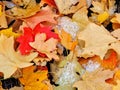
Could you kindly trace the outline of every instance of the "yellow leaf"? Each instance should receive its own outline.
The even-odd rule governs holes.
[[[34,72],[35,68],[35,66],[29,66],[31,67],[23,68],[23,77],[19,78],[20,82],[24,85],[24,90],[48,90],[48,84],[47,86],[44,82],[43,84],[44,80],[47,80],[47,76],[48,72],[47,70],[39,71]]]
[[[0,72],[3,72],[4,76],[4,78],[9,78],[18,68],[22,68],[33,65],[33,64],[29,62],[31,61],[36,57],[37,57],[38,54],[36,53],[32,53],[28,55],[24,56],[22,56],[18,51],[17,53],[14,49],[14,38],[12,37],[9,38],[3,35],[1,35],[0,38]]]
[[[60,34],[59,32],[59,35],[61,39],[61,44],[66,48],[70,50],[74,50],[75,46],[77,45],[77,41],[73,41],[71,35],[63,30],[62,29]]]
[[[116,70],[114,77],[115,79],[119,79],[120,81],[120,70],[118,70],[117,72]]]
[[[3,34],[7,36],[7,37],[14,36],[16,38],[20,36],[20,34],[18,33],[16,33],[12,31],[12,27],[9,27],[11,28],[1,30],[0,33],[1,34]]]
[[[99,14],[97,18],[98,22],[102,23],[109,17],[109,13],[107,13],[106,11],[104,12],[100,14]]]
[[[74,83],[73,87],[77,87],[78,89],[79,90],[111,90],[112,89],[112,85],[109,84],[104,81],[107,79],[113,77],[113,71],[108,70],[104,70],[100,68],[92,72],[85,72],[85,74],[83,74],[82,79],[83,80],[80,80]]]
[[[120,55],[120,42],[111,35],[103,26],[99,26],[93,23],[89,23],[83,31],[78,32],[78,40],[85,42],[85,43],[84,47],[80,47],[82,48],[82,52],[81,52],[80,56],[86,58],[91,57],[95,55],[100,56],[101,59],[103,59],[103,58],[109,49],[112,49],[117,52],[118,55]],[[79,46],[80,45],[84,43],[79,42]]]
[[[111,90],[120,90],[120,80],[117,80],[117,85],[113,85],[113,89]]]
[[[86,0],[71,0],[73,1],[69,0],[54,0],[57,6],[60,13],[63,14],[68,14],[73,13],[80,9],[81,7],[86,6]]]
[[[2,5],[0,5],[0,17],[2,14]]]

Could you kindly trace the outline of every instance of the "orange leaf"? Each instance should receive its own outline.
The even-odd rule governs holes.
[[[48,90],[48,86],[44,83],[42,82],[47,79],[48,70],[47,72],[47,70],[39,71],[34,72],[35,67],[33,66],[29,66],[31,67],[23,68],[23,77],[19,78],[20,82],[24,85],[24,90]]]
[[[114,69],[117,65],[117,53],[114,51],[112,51],[107,59],[104,59],[102,62],[102,66],[107,69]]]
[[[77,41],[73,41],[71,35],[63,30],[60,31],[62,32],[60,32],[56,30],[54,31],[59,34],[59,36],[61,39],[61,44],[66,48],[70,50],[73,50],[76,46],[78,42]]]

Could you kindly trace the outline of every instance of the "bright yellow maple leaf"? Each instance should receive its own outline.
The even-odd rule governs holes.
[[[9,28],[5,29],[4,29],[0,31],[0,34],[3,34],[7,36],[7,37],[14,36],[16,38],[20,36],[20,34],[18,33],[16,33],[12,31],[12,27]]]
[[[78,89],[79,90],[112,90],[112,85],[109,84],[105,82],[106,79],[114,77],[113,76],[113,71],[108,70],[104,70],[100,68],[92,72],[85,72],[82,77],[82,80],[80,80],[74,83],[73,87],[77,87]]]
[[[31,67],[24,68],[22,69],[23,73],[23,77],[19,78],[20,82],[24,85],[24,90],[48,90],[48,88],[47,84],[43,83],[44,80],[47,80],[47,76],[48,72],[47,70],[39,71],[34,72],[35,68],[35,66],[29,66]]]
[[[44,33],[40,34],[37,34],[35,37],[35,41],[34,42],[30,42],[30,46],[34,48],[41,53],[46,54],[50,61],[53,57],[56,61],[57,60],[59,59],[59,58],[56,53],[57,47],[56,46],[58,42],[58,40],[53,38],[51,38],[47,40],[46,39],[46,34]]]
[[[29,62],[31,61],[36,57],[37,57],[38,54],[36,53],[32,53],[28,55],[22,56],[18,51],[17,53],[14,49],[14,39],[13,37],[9,37],[9,38],[2,34],[0,37],[0,72],[3,72],[4,76],[4,78],[9,78],[18,68],[22,68],[33,65],[33,64]]]

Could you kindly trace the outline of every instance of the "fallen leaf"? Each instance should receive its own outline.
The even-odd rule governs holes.
[[[36,4],[36,1],[34,0],[29,0],[31,1],[27,0],[26,1],[24,0],[23,3],[17,0],[16,2],[18,5],[14,6],[16,7],[11,8],[8,14],[8,16],[10,16],[18,18],[24,18],[29,17],[35,14],[39,11],[40,11],[40,6],[41,8],[40,4]],[[19,6],[18,6],[19,4],[24,4]],[[19,7],[22,6],[23,6],[23,8]],[[25,1],[25,2],[24,3],[24,1]]]
[[[109,84],[104,81],[107,79],[113,77],[113,71],[108,70],[104,70],[100,68],[92,72],[85,72],[82,77],[82,80],[80,80],[74,83],[73,87],[79,88],[77,89],[79,90],[112,90],[112,85]]]
[[[103,58],[109,49],[112,49],[116,51],[118,56],[119,54],[120,56],[119,46],[120,48],[120,42],[112,36],[111,35],[104,27],[100,26],[97,25],[93,23],[89,23],[83,31],[78,32],[78,40],[82,41],[85,43],[84,44],[85,45],[79,45],[81,44],[83,44],[83,43],[78,43],[80,44],[78,45],[83,46],[85,47],[81,47],[82,49],[81,55],[79,56],[86,58],[91,57],[95,55],[100,56],[101,59],[103,59]]]
[[[3,34],[7,36],[7,37],[14,36],[16,38],[20,36],[20,34],[18,33],[16,33],[12,31],[12,27],[6,29],[2,29],[0,32],[0,34]]]
[[[116,80],[120,80],[120,70],[117,70],[114,75],[114,79]]]
[[[104,58],[101,64],[105,69],[111,69],[112,70],[116,68],[117,66],[118,59],[117,58],[117,53],[115,51],[111,51],[109,56],[105,59]]]
[[[37,53],[32,53],[28,55],[24,56],[22,56],[18,51],[17,53],[14,49],[14,39],[13,37],[7,38],[6,36],[2,35],[0,37],[0,72],[3,72],[4,76],[4,78],[9,78],[18,68],[22,68],[33,65],[33,64],[29,62],[32,61],[37,55]]]
[[[55,18],[59,16],[53,12],[51,8],[47,6],[47,7],[42,8],[39,12],[32,16],[27,18],[24,18],[24,20],[28,25],[30,27],[33,29],[38,23],[43,22],[49,22],[54,24],[58,24],[57,23],[55,19]],[[47,17],[47,18],[46,19],[46,17]]]
[[[30,28],[24,28],[24,30],[23,35],[22,35],[17,38],[17,42],[21,43],[20,44],[18,48],[20,50],[21,54],[26,55],[24,54],[29,54],[31,52],[32,48],[29,44],[29,42],[30,42],[34,41],[33,30]]]
[[[84,0],[73,0],[75,1],[71,0],[54,0],[57,6],[60,13],[63,14],[67,14],[74,13],[81,8],[81,7],[86,6],[86,1]]]
[[[34,36],[39,33],[45,33],[46,34],[46,38],[47,40],[51,38],[52,38],[56,39],[60,41],[60,39],[57,33],[53,32],[51,27],[49,26],[42,26],[39,24],[37,24],[33,30]]]
[[[46,54],[49,59],[51,60],[52,58],[56,60],[60,59],[59,58],[57,55],[56,51],[57,49],[56,44],[57,46],[58,40],[57,39],[51,38],[47,40],[46,39],[46,34],[44,33],[40,33],[42,34],[38,34],[35,36],[35,40],[36,41],[32,42],[29,43],[31,47],[35,48],[35,49],[41,53]]]
[[[23,77],[19,78],[20,82],[24,85],[24,90],[49,90],[48,87],[44,82],[44,80],[47,80],[47,76],[48,72],[47,70],[39,71],[34,72],[35,68],[35,66],[29,66],[31,67],[23,68]]]
[[[58,31],[58,33],[61,39],[61,44],[66,48],[70,50],[74,50],[74,48],[75,48],[77,44],[77,40],[72,40],[72,39],[71,35],[63,30],[59,31],[61,32]]]

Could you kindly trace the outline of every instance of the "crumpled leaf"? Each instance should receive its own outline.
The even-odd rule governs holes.
[[[48,72],[47,70],[39,71],[34,72],[35,68],[34,66],[29,66],[31,67],[23,68],[23,77],[19,78],[20,82],[24,85],[24,90],[48,90],[48,86],[44,83],[42,82],[45,80],[47,80],[47,76]]]
[[[66,48],[70,50],[74,50],[74,48],[75,48],[77,44],[77,40],[72,40],[72,39],[71,35],[63,30],[59,31],[61,32],[58,31],[58,33],[61,39],[61,44]]]
[[[119,29],[120,27],[120,14],[118,13],[114,14],[116,15],[111,19],[113,29]]]
[[[82,77],[82,80],[80,80],[74,83],[73,87],[77,87],[78,89],[79,90],[112,90],[112,85],[109,84],[105,82],[106,79],[114,77],[113,76],[113,71],[108,70],[104,70],[100,68],[92,72],[85,72]]]
[[[34,28],[37,24],[41,22],[46,22],[44,21],[49,22],[54,24],[58,24],[57,23],[55,20],[56,16],[57,17],[59,16],[53,12],[52,9],[53,8],[51,8],[47,6],[47,7],[42,8],[39,12],[32,16],[24,19],[24,20],[28,25],[29,27]],[[47,17],[47,18],[46,19],[46,17]]]
[[[29,62],[32,61],[37,55],[37,53],[32,53],[28,55],[24,56],[22,56],[18,51],[17,53],[14,49],[14,39],[13,37],[7,38],[6,36],[2,35],[0,37],[0,72],[3,72],[4,76],[4,78],[8,78],[19,68],[23,68],[29,66],[30,66],[33,64]]]
[[[31,42],[29,43],[31,47],[35,48],[35,49],[41,53],[46,54],[49,59],[51,60],[52,58],[56,60],[60,59],[59,58],[56,53],[57,47],[56,46],[58,42],[58,40],[53,38],[51,38],[47,40],[46,39],[46,34],[42,33],[41,34],[37,34],[35,37],[35,41],[33,42]]]
[[[86,5],[86,0],[54,0],[57,6],[60,13],[63,14],[68,14],[73,13],[80,9],[82,7]]]
[[[0,31],[0,34],[3,34],[7,36],[7,37],[14,36],[16,38],[21,35],[18,33],[16,33],[12,31],[12,27],[9,28],[5,29],[4,29]]]
[[[29,54],[32,49],[33,48],[29,45],[29,41],[30,42],[34,41],[33,30],[30,28],[24,28],[24,32],[23,35],[22,35],[17,38],[17,40],[20,44],[18,48],[20,50],[21,54],[26,55],[24,54]]]
[[[109,58],[103,59],[102,63],[101,63],[104,68],[107,69],[111,69],[112,70],[116,68],[118,60],[117,59],[117,53],[115,51],[111,51],[109,56],[107,57]]]
[[[120,46],[120,42],[118,40],[111,36],[111,35],[104,27],[100,26],[97,25],[93,23],[89,23],[84,30],[79,32],[78,35],[78,40],[82,41],[81,43],[80,41],[79,46],[84,46],[80,48],[82,48],[82,50],[80,56],[86,58],[91,57],[95,55],[100,56],[101,59],[103,59],[103,58],[109,49],[112,49],[116,51],[119,56],[120,54],[119,48]],[[83,44],[82,42],[83,42],[85,43]]]
[[[34,0],[29,0],[31,1],[27,0],[25,1],[26,0],[22,0],[24,1],[26,2],[21,3],[23,2],[16,1],[16,2],[18,5],[16,6],[12,8],[8,14],[8,15],[13,16],[17,18],[24,18],[29,17],[35,14],[39,11],[40,11],[40,6],[41,8],[40,4],[36,4],[36,1]],[[19,5],[22,6],[24,7],[22,8],[17,6]],[[23,5],[20,5],[21,4]]]
[[[113,89],[111,90],[119,90],[120,88],[120,80],[117,80],[117,85],[113,85]]]

